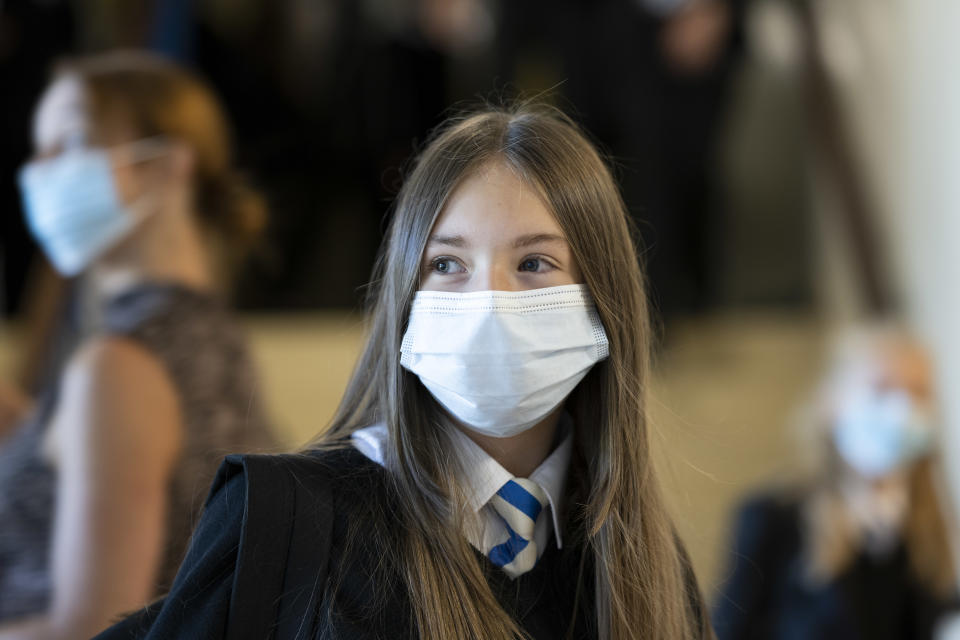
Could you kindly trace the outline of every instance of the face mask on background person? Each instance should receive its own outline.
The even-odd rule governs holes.
[[[906,391],[893,390],[879,393],[864,393],[849,400],[841,409],[833,433],[835,444],[842,458],[852,467],[868,478],[883,476],[906,466],[930,450],[933,443],[932,421],[929,412],[920,407]]]
[[[467,427],[492,437],[509,437],[529,429],[559,406],[595,363],[609,356],[608,341],[589,293],[584,285],[565,285],[517,292],[489,291],[461,293],[438,291],[418,291],[413,303],[408,326],[401,345],[401,365],[416,374],[438,402]]]
[[[114,181],[114,154],[129,156],[128,163],[141,162],[161,155],[167,151],[166,144],[153,137],[110,150],[80,146],[69,148],[55,157],[29,162],[19,172],[19,181],[28,227],[56,269],[65,276],[74,276],[86,269],[92,262],[130,233],[134,227],[156,207],[156,193],[143,194],[132,204],[124,204]]]

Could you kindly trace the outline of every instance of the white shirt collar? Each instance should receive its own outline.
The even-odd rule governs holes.
[[[502,486],[514,477],[494,459],[462,432],[453,428],[453,440],[462,458],[463,466],[467,473],[465,489],[469,506],[475,513],[479,513]],[[553,529],[558,548],[562,548],[561,519],[564,506],[563,500],[566,481],[573,445],[573,430],[571,420],[567,414],[562,414],[559,426],[562,439],[560,443],[546,459],[530,474],[529,479],[537,483],[547,495],[551,510]],[[368,458],[382,465],[385,458],[385,448],[388,438],[388,432],[385,424],[381,423],[355,431],[352,435],[353,445]]]

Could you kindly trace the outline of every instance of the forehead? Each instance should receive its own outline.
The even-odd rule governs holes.
[[[36,149],[41,152],[53,149],[64,144],[72,139],[87,139],[90,133],[89,102],[83,83],[76,75],[66,74],[57,78],[47,89],[42,96],[36,112],[33,135]]]
[[[529,233],[549,233],[562,234],[562,230],[555,217],[545,204],[537,190],[526,182],[513,170],[502,162],[495,162],[484,166],[467,176],[452,193],[434,226],[434,233],[469,235],[492,239]]]

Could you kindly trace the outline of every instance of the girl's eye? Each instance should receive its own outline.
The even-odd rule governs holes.
[[[525,259],[520,263],[519,268],[520,271],[529,272],[549,271],[553,267],[548,262],[538,257],[531,257]]]
[[[459,262],[452,258],[446,257],[438,257],[430,262],[430,270],[443,275],[455,273],[459,273],[465,271],[459,263]]]
[[[534,258],[530,258],[522,262],[520,266],[520,271],[529,271],[534,272],[539,270],[540,263],[539,259]]]

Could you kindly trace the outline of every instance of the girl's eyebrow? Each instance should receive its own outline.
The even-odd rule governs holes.
[[[429,238],[428,243],[430,246],[435,244],[461,248],[465,247],[468,244],[463,236],[459,235],[452,236],[434,235]]]
[[[562,235],[549,233],[540,233],[521,236],[515,239],[513,243],[513,248],[521,248],[530,246],[535,244],[546,243],[566,243],[565,239]]]
[[[521,248],[528,247],[535,244],[548,243],[566,243],[565,239],[562,235],[550,233],[535,233],[517,237],[511,245],[515,248]],[[469,245],[468,241],[461,235],[432,235],[428,241],[428,245],[441,245],[459,248],[463,248]]]

